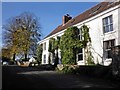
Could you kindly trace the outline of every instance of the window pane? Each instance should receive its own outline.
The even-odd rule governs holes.
[[[82,50],[84,49],[80,48],[78,50],[77,59],[78,61],[83,60],[83,51]]]
[[[111,46],[115,46],[115,40],[112,40],[111,42]]]
[[[78,39],[81,40],[82,40],[82,36],[81,29],[79,29],[78,35]]]
[[[78,61],[83,60],[83,55],[81,54],[79,55],[78,56]]]
[[[106,26],[105,28],[105,32],[109,32],[109,26]]]
[[[78,51],[78,53],[82,53],[82,48],[79,48]]]
[[[82,41],[82,36],[81,35],[78,36],[80,41],[81,39]]]
[[[110,23],[113,23],[112,19],[112,15],[108,17],[110,18],[109,19]]]
[[[106,49],[109,49],[109,41],[106,41]]]
[[[46,63],[46,55],[44,55],[44,63]]]
[[[104,53],[105,59],[108,58],[108,54],[106,50]]]
[[[110,51],[111,50],[107,51],[108,55],[108,57],[106,58],[111,58],[111,54]]]
[[[109,17],[105,18],[105,25],[108,25],[108,18]]]
[[[113,24],[111,24],[110,27],[110,31],[113,31]]]

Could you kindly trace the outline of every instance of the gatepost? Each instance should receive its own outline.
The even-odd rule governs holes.
[[[120,45],[112,47],[111,46],[111,50],[112,62],[112,73],[115,77],[120,78]]]

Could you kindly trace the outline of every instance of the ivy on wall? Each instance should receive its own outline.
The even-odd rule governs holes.
[[[62,63],[65,64],[76,64],[76,58],[77,48],[81,48],[82,47],[82,43],[78,38],[78,30],[80,30],[76,27],[69,27],[64,33],[60,40],[60,48],[62,56]]]
[[[84,26],[80,26],[82,27],[80,28],[82,32],[82,37],[83,37],[82,41],[82,45],[83,47],[81,48],[84,48],[84,54],[85,64],[88,65],[94,64],[93,58],[90,48],[91,50],[91,39],[89,33],[89,29],[87,25],[82,25]]]
[[[52,60],[53,59],[54,59],[55,67],[58,63],[58,58],[59,60],[58,56],[58,52],[60,41],[60,37],[57,37],[57,39],[53,38],[50,38],[49,43],[49,47],[48,51],[50,52],[49,57],[49,65]],[[53,57],[51,60],[52,55]],[[56,50],[56,54],[55,52]]]
[[[84,48],[85,56],[84,54],[85,62],[86,64],[90,64],[92,63],[93,65],[93,60],[92,60],[93,58],[90,50],[91,40],[89,33],[89,29],[87,25],[83,25],[82,27],[81,25],[80,31],[81,29],[82,38],[83,36],[82,40],[79,40],[78,36],[79,28],[75,27],[77,26],[67,28],[67,29],[64,33],[61,38],[59,37],[56,38],[58,39],[52,38],[49,40],[49,52],[52,53],[53,57],[55,57],[55,63],[58,64],[58,50],[59,48],[61,52],[62,64],[76,64],[76,56],[78,52],[79,47],[80,48]],[[55,56],[55,49],[57,53],[56,54]],[[50,60],[51,55],[49,58]]]

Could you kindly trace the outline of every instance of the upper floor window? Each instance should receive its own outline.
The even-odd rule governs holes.
[[[45,65],[46,61],[46,55],[44,55],[44,59],[43,62]]]
[[[81,40],[82,40],[82,30],[80,28],[78,31],[78,39]]]
[[[104,58],[107,59],[111,58],[111,54],[110,51],[112,50],[109,48],[115,46],[115,40],[113,39],[114,40],[105,41],[103,42],[104,52]]]
[[[111,14],[110,16],[103,18],[103,29],[104,33],[108,33],[107,32],[113,31],[113,19]]]
[[[46,41],[43,46],[44,50],[46,50]]]

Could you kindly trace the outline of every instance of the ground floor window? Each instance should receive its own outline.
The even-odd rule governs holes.
[[[78,49],[77,57],[77,61],[79,61],[83,60],[83,49],[81,48]]]
[[[115,46],[115,39],[111,40],[105,41],[103,43],[103,51],[104,49],[103,54],[105,55],[103,55],[105,59],[110,59],[111,57],[111,50],[110,52],[111,49],[110,48],[114,46]]]

